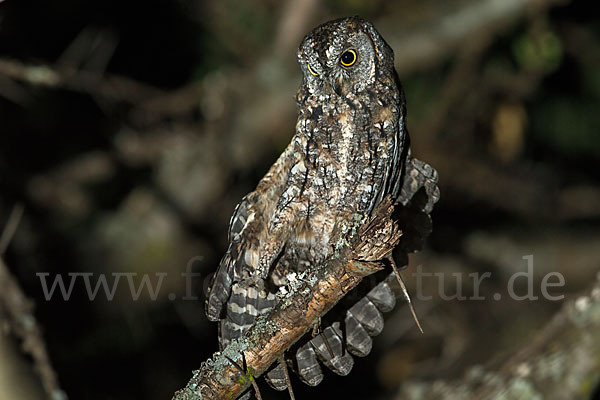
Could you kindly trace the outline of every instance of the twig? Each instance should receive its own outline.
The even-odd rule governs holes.
[[[255,393],[257,400],[262,400],[262,396],[259,388],[254,377],[255,376],[250,376],[246,373],[247,365],[246,365],[244,353],[242,351],[242,355],[243,367],[242,367],[230,358],[227,356],[224,357],[243,374],[244,378],[250,381],[255,391]]]
[[[4,255],[17,229],[24,211],[24,206],[19,203],[13,207],[11,213],[0,238],[0,257]]]
[[[313,327],[312,332],[312,337],[315,337],[321,335],[321,337],[324,343],[331,358],[334,358],[335,356],[328,340],[326,335],[323,334],[321,327],[321,322],[320,318],[319,318]],[[317,350],[313,342],[312,341],[310,342],[315,351]]]
[[[388,257],[389,260],[392,266],[393,271],[399,284],[404,298],[409,308],[413,318],[417,326],[421,333],[424,333],[423,329],[421,325],[413,304],[411,298],[404,281],[398,269],[393,257]]]
[[[2,258],[0,253],[0,307],[6,310],[11,320],[11,326],[17,336],[22,340],[23,350],[33,358],[35,369],[39,375],[41,382],[48,397],[54,400],[66,399],[66,395],[60,388],[57,377],[50,360],[41,331],[32,311],[33,307],[32,303],[24,294],[19,284],[9,271]],[[13,210],[6,226],[2,234],[2,249],[5,250],[16,230],[24,208],[20,205],[16,205]]]
[[[284,354],[280,355],[278,359],[279,363],[282,367],[282,368],[284,375],[287,388],[290,396],[290,400],[295,400],[295,396],[293,390],[290,376],[285,358]]]

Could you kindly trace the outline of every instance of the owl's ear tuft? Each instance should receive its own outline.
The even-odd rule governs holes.
[[[372,41],[373,47],[375,50],[376,61],[378,66],[377,70],[381,72],[381,67],[388,67],[393,69],[394,63],[394,54],[392,49],[375,28],[372,23],[367,21],[363,20],[363,28],[367,35],[370,39]]]

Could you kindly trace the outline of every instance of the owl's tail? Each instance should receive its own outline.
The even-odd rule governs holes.
[[[230,297],[227,303],[225,318],[220,321],[220,331],[219,336],[221,349],[223,348],[232,340],[241,337],[252,325],[257,316],[268,312],[276,305],[276,298],[274,294],[266,291],[261,287],[261,283],[254,280],[246,280],[233,284]]]
[[[219,321],[219,335],[220,347],[223,348],[232,340],[242,336],[250,327],[258,315],[268,312],[276,303],[275,295],[265,290],[264,282],[258,277],[243,279],[243,271],[249,268],[245,261],[245,251],[243,243],[234,240],[222,260],[211,284],[206,303],[206,314],[209,320]]]

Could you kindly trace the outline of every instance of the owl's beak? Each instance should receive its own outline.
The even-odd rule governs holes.
[[[343,84],[342,77],[340,76],[338,77],[334,77],[330,80],[331,86],[335,93],[339,96],[343,96],[342,91]]]

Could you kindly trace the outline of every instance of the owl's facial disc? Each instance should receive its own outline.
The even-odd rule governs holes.
[[[390,49],[370,23],[357,17],[353,17],[329,22],[318,27],[305,37],[299,49],[298,56],[305,77],[305,81],[311,93],[319,95],[336,95],[346,97],[351,93],[358,94],[364,91],[368,87],[372,86],[378,75],[390,75],[393,70],[393,64],[379,62],[384,57],[394,59]]]

